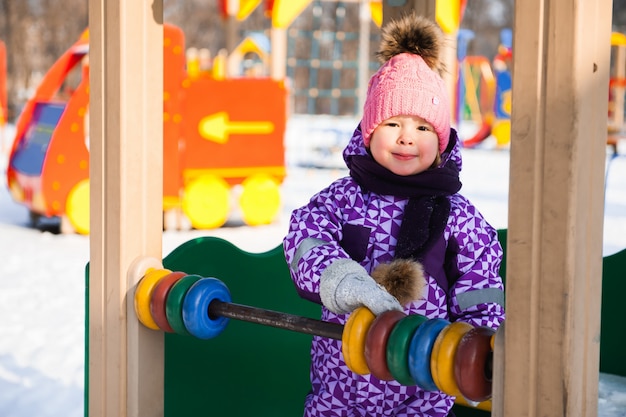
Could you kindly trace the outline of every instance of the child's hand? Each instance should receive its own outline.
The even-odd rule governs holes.
[[[333,312],[339,314],[348,313],[360,306],[366,306],[376,315],[389,310],[404,310],[398,300],[386,291],[382,286],[378,284],[367,274],[366,270],[355,261],[348,259],[340,259],[330,264],[322,274],[320,285],[320,297],[324,306]]]

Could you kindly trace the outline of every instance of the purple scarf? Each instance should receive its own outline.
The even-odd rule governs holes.
[[[449,157],[443,165],[414,175],[406,176],[396,175],[376,162],[370,155],[352,155],[350,159],[350,175],[364,189],[383,195],[391,195],[409,198],[400,229],[396,251],[395,258],[416,259],[421,261],[428,250],[441,236],[447,223],[450,210],[450,203],[447,197],[459,191],[461,187],[458,166]],[[448,153],[455,146],[457,139],[453,129],[448,146],[444,153]]]

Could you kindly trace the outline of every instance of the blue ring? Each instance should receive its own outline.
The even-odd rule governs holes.
[[[219,300],[225,302],[231,302],[231,296],[229,290],[223,282],[215,278],[202,278],[191,286],[184,299],[182,315],[185,326],[190,334],[200,339],[210,339],[215,337],[223,331],[228,323],[228,318],[220,317],[213,319],[209,317],[208,310],[210,303],[215,300]]]
[[[420,388],[427,391],[439,391],[433,379],[430,366],[432,350],[437,337],[445,327],[449,325],[450,321],[440,318],[434,318],[421,325],[415,332],[411,340],[408,354],[409,370],[412,377]]]
[[[387,341],[386,358],[388,369],[396,381],[403,385],[410,386],[414,386],[415,382],[410,373],[408,358],[410,344],[413,335],[417,328],[429,320],[424,316],[416,314],[411,314],[401,319],[392,329]]]

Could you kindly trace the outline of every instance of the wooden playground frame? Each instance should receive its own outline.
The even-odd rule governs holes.
[[[515,27],[526,30],[514,33],[515,44],[512,127],[507,276],[506,332],[497,341],[492,415],[497,416],[597,416],[602,249],[603,187],[605,158],[611,10],[611,0],[528,0],[515,3]],[[89,333],[89,416],[163,416],[163,334],[141,327],[133,312],[131,291],[135,283],[126,277],[137,276],[136,260],[142,257],[162,258],[161,176],[162,168],[162,90],[151,86],[162,85],[162,0],[110,1],[90,0],[91,68],[90,168],[91,190]],[[383,1],[384,21],[412,8],[427,16],[435,16],[435,0]]]

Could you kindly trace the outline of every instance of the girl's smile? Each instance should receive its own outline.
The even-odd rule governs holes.
[[[396,153],[392,153],[393,156],[398,159],[403,160],[409,160],[413,158],[417,157],[417,155],[407,154]]]

